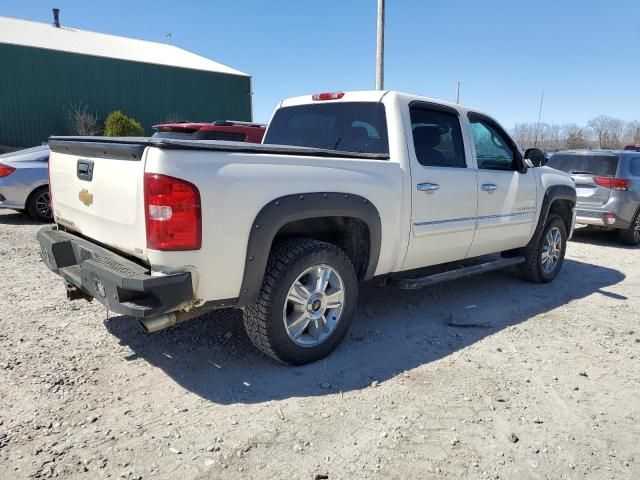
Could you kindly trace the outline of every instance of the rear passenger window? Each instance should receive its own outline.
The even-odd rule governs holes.
[[[631,174],[631,175],[640,177],[640,157],[634,157],[630,159],[629,170]]]
[[[411,106],[410,111],[411,125],[415,152],[418,162],[425,166],[432,166],[466,168],[464,149],[459,119],[456,114],[430,109],[420,106]]]

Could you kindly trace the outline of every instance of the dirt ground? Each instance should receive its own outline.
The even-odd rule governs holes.
[[[569,245],[566,263],[558,279],[550,285],[532,285],[516,279],[506,272],[496,272],[419,291],[395,291],[364,285],[361,291],[359,312],[345,341],[333,355],[316,364],[293,368],[280,365],[257,353],[244,333],[236,311],[219,312],[155,334],[146,334],[133,319],[108,313],[99,303],[67,302],[61,280],[40,262],[34,233],[42,227],[16,213],[0,213],[0,478],[240,479],[479,478],[526,479],[589,478],[638,479],[640,470],[640,249],[621,246],[612,234],[580,231]]]

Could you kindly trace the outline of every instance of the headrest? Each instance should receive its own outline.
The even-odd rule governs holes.
[[[420,126],[413,129],[413,133],[414,143],[416,147],[423,148],[433,148],[439,145],[441,141],[441,137],[440,128],[433,126]]]

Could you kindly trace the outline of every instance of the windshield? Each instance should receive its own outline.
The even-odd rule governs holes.
[[[618,165],[618,157],[615,155],[597,155],[585,154],[587,155],[558,153],[552,156],[548,163],[548,166],[571,174],[580,174],[600,176],[615,176]]]
[[[309,147],[349,152],[389,154],[386,119],[384,105],[371,102],[340,102],[334,103],[304,105],[281,108],[275,114],[269,126],[263,143],[271,144]]]

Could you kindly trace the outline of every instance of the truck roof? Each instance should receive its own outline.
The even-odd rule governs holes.
[[[409,93],[392,90],[366,90],[362,91],[352,91],[338,92],[341,94],[340,98],[323,100],[317,100],[313,97],[320,94],[311,94],[300,96],[287,98],[280,102],[278,108],[314,103],[319,101],[326,102],[381,102],[385,99],[395,97],[404,101],[422,101],[451,107],[464,113],[471,110],[478,113],[485,113],[480,110],[467,106],[453,102]]]

